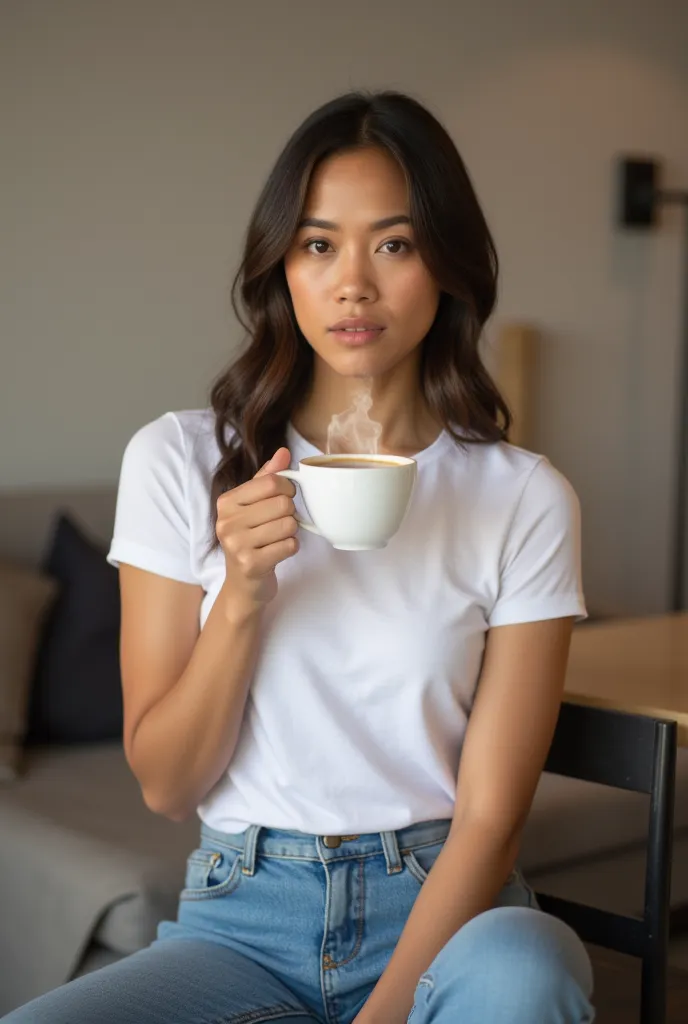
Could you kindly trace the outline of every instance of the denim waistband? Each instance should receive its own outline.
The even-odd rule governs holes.
[[[402,855],[412,850],[439,843],[446,839],[451,823],[451,819],[439,819],[418,823],[399,830],[367,833],[353,836],[340,836],[341,844],[335,847],[327,846],[325,840],[330,837],[250,825],[244,832],[231,834],[215,830],[202,822],[201,835],[219,846],[242,852],[243,858],[242,872],[247,875],[254,875],[257,856],[299,860],[327,861],[360,858],[384,853],[389,874],[400,872],[403,868]]]

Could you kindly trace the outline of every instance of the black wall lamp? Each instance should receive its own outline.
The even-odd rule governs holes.
[[[622,158],[619,162],[619,201],[617,214],[619,226],[647,231],[658,227],[660,206],[669,205],[681,205],[686,211],[684,218],[684,250],[685,268],[683,288],[683,311],[679,357],[678,402],[674,515],[672,528],[671,567],[671,610],[681,611],[686,605],[686,565],[688,553],[688,190],[666,190],[660,186],[661,164],[657,159]]]

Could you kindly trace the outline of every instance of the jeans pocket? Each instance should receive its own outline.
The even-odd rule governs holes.
[[[495,907],[516,906],[540,910],[534,891],[526,882],[519,868],[516,866],[500,891],[495,902]]]
[[[421,846],[402,852],[403,859],[406,867],[414,878],[422,885],[426,880],[431,869],[445,844],[445,839],[429,845]]]
[[[241,866],[242,856],[240,851],[225,849],[221,851],[199,847],[190,854],[187,861],[184,887],[180,895],[181,900],[198,900],[214,898],[228,895],[236,890],[242,878]]]
[[[534,890],[527,884],[519,868],[515,867],[504,884],[495,902],[495,907],[504,906],[521,906],[540,910]],[[411,875],[422,885],[427,878],[430,871],[441,851],[445,841],[443,840],[437,843],[408,850],[402,852],[404,862]]]

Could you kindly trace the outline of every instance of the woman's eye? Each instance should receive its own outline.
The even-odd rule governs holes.
[[[400,239],[396,239],[385,242],[381,247],[387,254],[394,255],[410,250],[410,243],[406,240]]]
[[[330,247],[330,243],[325,240],[319,239],[321,240],[313,240],[307,243],[305,247],[307,251],[320,255],[325,254]]]

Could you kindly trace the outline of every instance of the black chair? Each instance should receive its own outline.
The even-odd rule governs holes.
[[[669,930],[671,869],[676,753],[676,722],[593,707],[564,703],[562,707],[544,771],[650,795],[650,805],[643,916],[638,918],[613,913],[547,894],[536,893],[541,909],[558,917],[573,928],[583,941],[642,958],[640,1024],[665,1024],[667,955]]]

